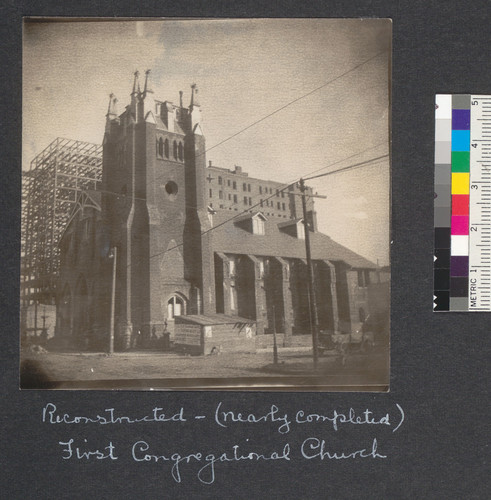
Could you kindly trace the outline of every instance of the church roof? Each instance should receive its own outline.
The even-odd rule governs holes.
[[[225,222],[233,217],[233,213],[225,210],[218,210],[213,217],[213,247],[216,252],[280,257],[305,259],[305,241],[280,231],[279,225],[286,221],[272,216],[265,222],[265,235],[254,234],[244,229],[239,225],[234,224],[235,219],[229,222]],[[311,232],[311,251],[312,259],[318,260],[341,261],[355,268],[376,268],[376,265],[358,254],[339,244],[323,233]]]

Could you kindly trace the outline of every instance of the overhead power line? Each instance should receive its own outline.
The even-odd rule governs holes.
[[[308,97],[329,85],[333,83],[358,69],[388,51],[384,50],[354,66],[343,73],[324,83],[318,87],[294,99],[263,117],[248,125],[242,129],[205,150],[197,155],[198,157],[218,147],[253,127],[273,116],[292,105]],[[156,181],[163,177],[163,175],[156,178]]]
[[[387,154],[374,158],[336,170],[312,177],[305,177],[304,180],[325,176],[355,168],[359,168],[363,166],[371,166],[390,156]],[[260,202],[238,213],[224,221],[202,232],[201,235],[202,236],[226,224],[260,206],[262,202]],[[172,247],[157,253],[150,256],[150,259],[154,258],[176,249],[182,246],[184,242],[182,242]],[[380,143],[379,145],[369,148],[361,152],[355,154],[345,159],[333,163],[322,168],[327,168],[353,157],[375,148],[381,145]],[[300,181],[300,178],[286,184],[282,188],[278,189],[278,193],[286,190],[291,186]],[[263,199],[263,202],[268,200],[276,196],[276,193]],[[317,172],[321,169],[319,169],[313,172]]]

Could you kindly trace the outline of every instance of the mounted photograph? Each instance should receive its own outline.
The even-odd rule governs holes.
[[[390,82],[392,25],[389,19],[95,19],[26,18],[23,28],[22,191],[20,333],[20,389],[255,390],[389,391],[390,368]]]

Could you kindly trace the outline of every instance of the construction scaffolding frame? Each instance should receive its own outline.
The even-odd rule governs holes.
[[[56,282],[59,272],[59,242],[73,207],[81,190],[99,189],[102,178],[102,145],[63,138],[58,138],[32,160],[29,171],[23,172],[22,181],[21,264],[21,295],[22,305],[26,307],[33,303],[55,304]]]

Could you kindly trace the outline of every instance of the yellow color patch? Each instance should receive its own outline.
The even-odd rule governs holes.
[[[469,194],[469,173],[452,173],[451,190],[451,194]]]

